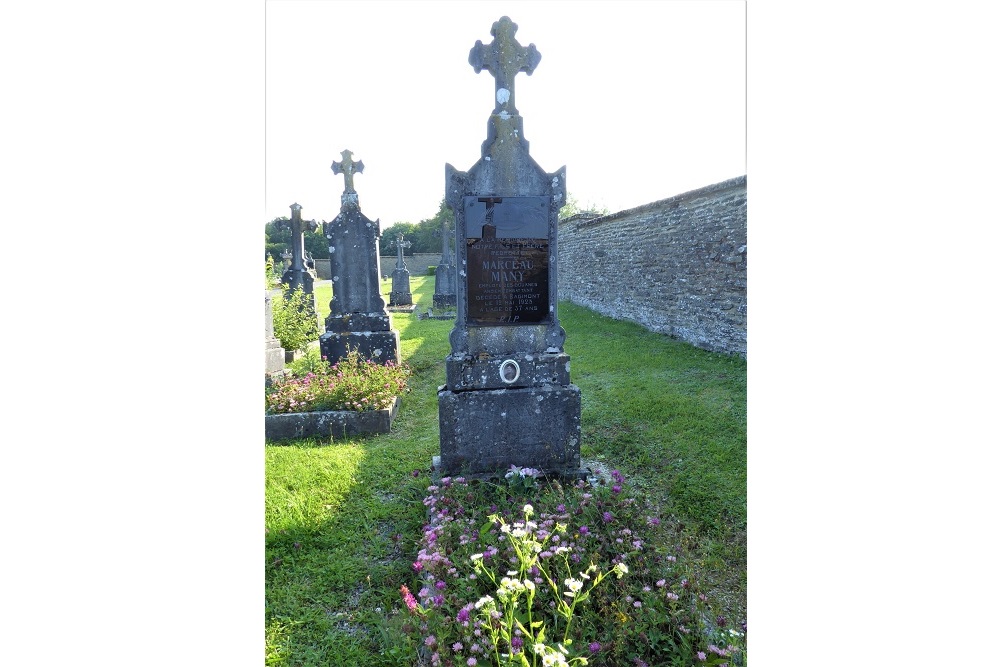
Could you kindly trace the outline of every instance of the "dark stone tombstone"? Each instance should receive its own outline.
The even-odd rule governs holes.
[[[324,232],[329,244],[333,297],[330,303],[330,313],[325,324],[326,332],[320,336],[320,351],[332,365],[346,356],[350,349],[357,349],[363,358],[371,359],[379,363],[399,362],[399,332],[390,329],[390,317],[380,293],[379,241],[380,233],[380,221],[371,221],[361,212],[357,193],[354,189],[353,174],[363,172],[363,162],[353,162],[349,149],[342,152],[342,161],[332,163],[332,169],[335,174],[344,174],[345,182],[340,213],[331,223],[323,222]]]
[[[292,213],[289,221],[282,220],[276,224],[279,229],[288,229],[291,233],[291,259],[289,264],[285,269],[281,278],[282,283],[292,290],[301,287],[306,294],[313,294],[313,285],[316,275],[307,266],[307,254],[304,248],[304,234],[306,230],[314,231],[318,226],[315,220],[303,221],[301,217],[302,206],[294,202],[290,207]]]
[[[557,317],[557,213],[565,201],[565,167],[554,173],[545,173],[530,156],[521,118],[514,104],[514,78],[519,71],[531,74],[541,58],[533,44],[525,49],[513,39],[517,26],[505,16],[492,26],[493,42],[487,46],[477,41],[468,58],[476,72],[486,68],[496,79],[495,108],[490,118],[481,158],[466,173],[446,164],[446,202],[456,213],[457,321],[450,335],[451,352],[446,359],[446,385],[439,391],[440,465],[443,474],[491,475],[501,473],[512,465],[532,467],[550,473],[580,475],[580,390],[569,382],[569,357],[563,350],[565,333]]]
[[[395,241],[397,249],[397,259],[396,266],[392,274],[392,285],[390,295],[389,307],[400,307],[413,305],[412,294],[410,290],[409,273],[403,258],[403,252],[404,248],[412,246],[412,242],[404,241],[404,236],[400,233]]]
[[[291,233],[291,257],[287,257],[287,251],[282,256],[287,259],[286,267],[281,276],[281,283],[287,287],[286,298],[293,291],[300,288],[307,295],[306,300],[307,306],[316,320],[320,330],[322,330],[322,321],[319,317],[315,301],[314,284],[316,277],[312,257],[304,250],[304,234],[306,230],[314,231],[318,226],[315,220],[304,221],[301,217],[302,206],[294,202],[290,207],[292,213],[290,220],[278,222],[277,227],[281,229],[288,229]]]
[[[442,257],[435,271],[435,290],[432,302],[434,308],[442,310],[454,310],[456,306],[456,271],[450,233],[448,227],[447,218],[442,223]]]

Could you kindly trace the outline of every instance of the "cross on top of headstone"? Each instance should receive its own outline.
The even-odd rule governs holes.
[[[404,235],[400,233],[394,243],[396,244],[398,254],[397,259],[397,268],[406,267],[403,258],[403,249],[413,246],[410,241],[404,241]]]
[[[514,97],[514,81],[516,74],[523,71],[530,76],[542,57],[533,43],[526,48],[520,45],[514,37],[518,26],[505,16],[493,24],[491,30],[494,40],[488,45],[484,45],[481,40],[477,40],[469,55],[469,61],[477,74],[483,69],[487,70],[495,77],[496,95],[495,113],[501,114],[505,111],[513,115],[517,114]]]
[[[353,173],[363,173],[364,166],[362,161],[353,161],[351,150],[344,150],[341,154],[343,158],[341,162],[334,161],[331,166],[334,174],[344,174],[345,182],[344,194],[356,193],[353,182]]]

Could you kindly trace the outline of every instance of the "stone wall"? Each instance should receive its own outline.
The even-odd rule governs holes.
[[[416,253],[412,255],[404,255],[404,263],[411,276],[426,276],[428,267],[437,265],[440,261],[441,257],[441,252],[435,253]],[[380,261],[381,275],[390,277],[396,266],[397,258],[397,254],[389,256],[381,256]]]
[[[631,209],[599,217],[584,213],[560,221],[558,241],[558,297],[614,318],[634,321],[653,331],[663,333],[708,350],[746,356],[746,258],[747,240],[746,175]]]
[[[436,266],[441,258],[441,253],[419,253],[412,255],[404,255],[404,261],[411,276],[425,276],[429,266]],[[396,254],[389,256],[380,256],[380,264],[382,277],[391,277],[397,261]],[[315,259],[317,277],[321,280],[331,280],[330,259],[325,259]]]

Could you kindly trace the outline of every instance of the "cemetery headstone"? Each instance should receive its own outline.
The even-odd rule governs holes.
[[[492,25],[493,42],[485,46],[478,40],[468,58],[476,73],[486,68],[495,78],[495,107],[488,121],[487,139],[481,146],[481,158],[466,173],[446,164],[446,203],[454,210],[456,223],[456,323],[450,334],[451,353],[446,357],[446,385],[439,391],[440,467],[443,474],[495,475],[514,465],[565,475],[580,475],[580,390],[570,382],[570,359],[563,349],[565,334],[557,316],[557,213],[566,200],[565,167],[548,174],[530,156],[514,94],[515,76],[520,72],[532,73],[541,58],[533,43],[525,48],[513,38],[518,26],[505,16]]]
[[[311,257],[305,250],[304,243],[304,235],[306,231],[315,231],[318,226],[315,220],[303,220],[301,216],[302,206],[294,202],[290,207],[291,211],[291,219],[287,221],[282,220],[276,225],[280,229],[288,229],[291,233],[291,258],[281,277],[281,283],[287,287],[286,296],[290,295],[293,290],[300,289],[307,295],[306,302],[319,326],[322,331],[322,322],[319,318],[315,301],[314,284],[316,277]]]
[[[281,346],[280,341],[275,337],[273,327],[273,298],[281,296],[281,289],[265,290],[265,379],[270,378],[284,369],[285,357],[285,351]]]
[[[304,247],[304,234],[306,230],[311,231],[316,230],[318,226],[315,220],[303,221],[301,215],[302,206],[294,202],[290,207],[291,211],[291,219],[287,221],[282,220],[277,223],[278,229],[288,229],[291,233],[291,259],[290,263],[283,273],[281,280],[290,289],[302,288],[305,293],[313,294],[314,273],[307,268],[307,254]]]
[[[390,295],[389,307],[400,307],[413,305],[412,294],[410,290],[409,273],[403,258],[403,252],[404,248],[411,247],[413,243],[404,240],[403,234],[399,234],[395,242],[397,250],[397,259],[395,268],[392,274],[392,285]]]
[[[450,233],[447,218],[442,223],[442,254],[441,259],[435,271],[435,290],[432,301],[434,309],[445,310],[453,310],[456,306],[456,271]]]
[[[351,151],[343,150],[341,162],[334,161],[331,168],[335,174],[344,174],[345,184],[340,212],[333,221],[323,223],[324,235],[328,238],[333,295],[330,305],[330,313],[325,322],[325,333],[320,336],[321,353],[331,365],[345,357],[351,349],[357,349],[362,357],[380,363],[399,362],[399,332],[390,329],[390,317],[380,293],[380,267],[379,252],[380,222],[370,220],[361,212],[358,195],[354,188],[353,174],[362,173],[364,166],[362,162],[353,160]]]

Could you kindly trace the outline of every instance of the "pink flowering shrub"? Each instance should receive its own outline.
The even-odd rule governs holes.
[[[430,513],[413,567],[417,575],[415,596],[404,586],[403,602],[415,621],[408,626],[421,648],[421,665],[452,667],[470,664],[527,667],[555,665],[725,665],[744,666],[745,623],[734,629],[723,617],[712,614],[708,598],[699,591],[691,571],[678,562],[677,552],[661,529],[659,519],[637,492],[630,492],[623,476],[614,470],[612,487],[596,481],[558,482],[518,471],[497,484],[445,477],[428,487],[424,502]],[[538,485],[525,495],[525,477]]]
[[[374,411],[391,407],[395,398],[408,390],[407,381],[411,371],[407,365],[392,363],[380,364],[370,360],[362,359],[356,350],[351,350],[347,356],[332,366],[324,362],[310,365],[306,371],[301,373],[290,372],[283,378],[278,380],[265,390],[266,414],[324,411]]]

